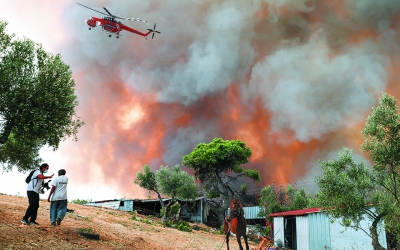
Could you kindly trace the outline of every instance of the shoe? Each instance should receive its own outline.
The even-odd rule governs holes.
[[[32,222],[31,220],[30,224],[34,226],[39,226],[39,224],[34,221]]]
[[[25,225],[29,225],[30,224],[27,220],[23,219],[22,221],[21,219],[21,223]]]
[[[51,226],[55,226],[57,225],[53,222],[52,224],[51,222]]]
[[[61,223],[61,219],[59,218],[56,219],[56,224],[59,226]]]

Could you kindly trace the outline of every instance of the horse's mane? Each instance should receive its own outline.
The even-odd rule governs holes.
[[[234,200],[233,198],[229,206],[230,209],[233,209],[235,204],[237,204],[241,210],[243,210],[243,206],[242,205],[239,201],[234,198]]]

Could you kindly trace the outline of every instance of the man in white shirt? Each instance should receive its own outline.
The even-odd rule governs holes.
[[[67,191],[68,177],[65,176],[66,172],[63,168],[58,171],[58,177],[52,181],[52,187],[48,198],[48,202],[50,202],[50,221],[52,226],[60,225],[66,214],[67,208]]]
[[[43,163],[38,170],[36,170],[33,174],[29,183],[28,182],[27,191],[27,196],[29,201],[29,205],[23,218],[21,222],[22,223],[26,225],[30,224],[35,226],[39,225],[36,221],[38,209],[39,207],[39,190],[42,185],[44,179],[50,179],[52,178],[54,174],[50,176],[44,176],[43,174],[48,172],[49,166],[47,163]],[[28,221],[29,219],[30,217],[30,221]]]

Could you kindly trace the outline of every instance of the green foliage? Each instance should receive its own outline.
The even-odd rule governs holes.
[[[256,170],[250,169],[248,169],[244,171],[245,176],[246,176],[258,182],[259,180],[260,182],[261,178],[259,172]]]
[[[181,207],[179,203],[177,201],[176,203],[170,206],[169,212],[169,216],[174,215],[180,214],[179,213]]]
[[[357,223],[362,220],[365,210],[370,209],[365,205],[372,201],[372,196],[375,189],[375,185],[373,182],[374,177],[369,169],[364,164],[363,162],[356,164],[352,156],[352,151],[348,149],[344,149],[344,151],[339,154],[339,160],[321,161],[323,171],[323,175],[321,177],[317,177],[316,181],[320,188],[315,197],[315,201],[321,208],[326,208],[329,214],[335,218],[345,217]]]
[[[341,219],[343,224],[351,227],[358,228],[360,221],[365,217],[370,218],[373,222],[370,226],[371,236],[376,243],[374,249],[382,249],[377,238],[377,227],[383,220],[387,231],[396,235],[400,241],[400,223],[398,223],[400,216],[400,187],[399,183],[400,175],[400,114],[398,114],[397,100],[383,92],[383,94],[379,101],[379,106],[373,109],[372,113],[367,119],[362,134],[365,140],[361,146],[362,150],[368,153],[373,164],[372,168],[365,166],[363,162],[357,164],[353,159],[351,150],[347,149],[339,154],[339,159],[330,161],[322,161],[323,175],[316,180],[321,189],[316,195],[315,201],[319,206],[324,207],[333,219]]]
[[[244,142],[237,140],[230,141],[219,138],[215,138],[213,141],[207,144],[203,143],[198,144],[194,150],[189,154],[182,157],[182,165],[195,169],[195,176],[202,181],[209,176],[218,173],[231,170],[236,173],[240,173],[244,171],[239,166],[248,162],[248,159],[251,155],[251,150],[246,146]],[[253,173],[249,173],[249,176],[259,180],[259,175],[255,174],[257,171]]]
[[[307,192],[303,189],[300,189],[296,191],[292,200],[291,208],[292,210],[296,210],[308,208],[311,206],[311,202],[312,200],[309,193]]]
[[[398,223],[400,216],[400,182],[400,115],[398,112],[397,100],[384,92],[379,101],[379,106],[373,109],[372,114],[367,118],[366,123],[362,132],[365,141],[362,145],[362,150],[368,153],[373,163],[374,181],[379,188],[374,194],[372,201],[378,206],[385,208],[385,226],[388,231],[397,235],[398,240],[400,241],[400,223]]]
[[[156,171],[155,176],[156,182],[160,192],[161,193],[171,197],[174,199],[178,197],[185,200],[193,200],[198,197],[198,186],[195,182],[194,177],[190,175],[186,172],[181,170],[180,165],[176,165],[170,169],[168,166],[161,166],[159,170]]]
[[[309,208],[311,204],[311,198],[309,194],[303,189],[296,190],[292,185],[288,185],[285,191],[281,186],[268,186],[262,189],[260,193],[259,205],[261,206],[259,216],[265,216],[272,223],[272,219],[268,215],[272,213]]]
[[[7,34],[5,30],[7,23],[0,21],[0,118],[0,162],[5,171],[11,170],[14,165],[19,171],[24,172],[36,168],[42,161],[39,156],[39,149],[46,144],[56,150],[60,142],[70,137],[77,141],[78,130],[84,123],[76,115],[76,109],[78,102],[74,90],[75,84],[72,78],[72,73],[68,66],[62,60],[60,55],[53,55],[45,51],[42,46],[28,39],[14,39],[14,35]]]
[[[82,199],[77,199],[69,201],[74,204],[80,204],[82,205],[92,201],[91,199],[86,200]]]
[[[82,228],[78,229],[79,232],[88,233],[93,233],[93,229],[90,227],[86,228]]]
[[[137,172],[137,176],[135,180],[134,179],[134,183],[145,189],[149,190],[149,192],[154,192],[158,193],[158,189],[157,184],[155,177],[155,173],[151,171],[148,165],[146,165],[148,164],[144,165],[144,168],[143,172],[139,171]]]
[[[152,222],[146,218],[143,220],[142,221],[142,222],[148,224],[152,224]]]
[[[251,151],[241,140],[224,140],[220,138],[214,138],[212,142],[208,143],[201,143],[197,145],[191,153],[182,157],[182,165],[194,169],[196,178],[201,181],[204,193],[208,197],[212,199],[223,196],[225,200],[229,200],[233,197],[242,197],[246,195],[247,188],[243,180],[245,178],[249,178],[254,181],[259,181],[261,178],[259,172],[255,170],[243,168],[239,165],[247,163],[249,158],[251,155]],[[216,207],[215,209],[226,209],[224,208]],[[220,211],[214,211],[214,213],[220,213]]]
[[[225,234],[224,229],[224,225],[221,225],[218,231],[216,232],[219,234]]]
[[[173,221],[168,223],[167,225],[170,227],[175,228],[181,231],[190,232],[192,232],[192,229],[189,223],[185,221],[181,220],[177,220],[179,221]]]
[[[167,220],[175,220],[177,214],[178,216],[181,207],[179,203],[177,202],[175,202],[175,203],[168,207],[165,207],[161,208],[160,213],[160,214],[164,215],[164,212],[167,211],[165,217],[166,215]]]
[[[169,214],[173,214],[170,211],[171,207],[177,214],[176,208],[179,210],[179,205],[172,205],[173,203],[178,197],[185,200],[193,200],[198,197],[198,186],[195,182],[194,177],[190,175],[186,172],[181,170],[180,165],[176,165],[170,169],[168,166],[162,166],[155,173],[151,171],[147,164],[144,167],[144,172],[137,171],[137,177],[134,182],[136,184],[143,188],[147,189],[158,194],[158,197],[162,206],[161,212],[163,219],[164,226],[168,220]],[[163,201],[161,197],[161,193],[170,197],[171,197],[170,203],[165,206]]]

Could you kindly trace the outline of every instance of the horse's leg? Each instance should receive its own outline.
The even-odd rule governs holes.
[[[241,237],[239,233],[237,233],[236,236],[239,247],[239,250],[244,250],[241,243]]]
[[[247,238],[247,235],[246,234],[242,237],[244,237],[244,239],[246,246],[246,250],[250,250],[249,249]]]
[[[226,238],[227,250],[230,250],[229,245],[229,240],[230,230],[228,229],[226,233]]]

